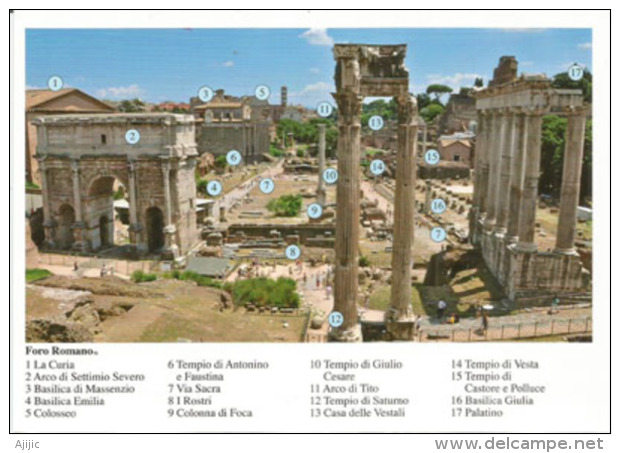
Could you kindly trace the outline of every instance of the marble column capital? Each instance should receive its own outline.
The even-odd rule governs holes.
[[[414,96],[407,94],[395,98],[397,104],[398,114],[398,120],[399,124],[404,125],[417,125],[417,119],[418,113],[417,102]]]
[[[339,114],[342,119],[359,123],[361,115],[362,109],[363,96],[357,92],[351,91],[347,91],[345,92],[332,94],[338,106]]]
[[[589,112],[589,106],[570,106],[566,107],[563,109],[563,113],[567,116],[586,116]]]

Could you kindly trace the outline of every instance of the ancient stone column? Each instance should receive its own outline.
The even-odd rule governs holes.
[[[171,164],[168,160],[162,162],[162,176],[164,188],[165,212],[166,225],[164,228],[166,243],[165,253],[170,258],[177,258],[179,253],[175,239],[176,227],[172,220],[171,194],[170,189],[170,176]]]
[[[481,132],[480,130],[481,145],[480,150],[477,145],[476,152],[480,154],[480,170],[476,169],[477,174],[479,170],[478,189],[477,191],[479,194],[478,202],[479,214],[486,213],[487,209],[489,170],[489,147],[491,144],[491,133],[492,127],[490,114],[484,111],[481,115]]]
[[[55,246],[55,228],[57,223],[53,218],[50,211],[51,201],[48,184],[47,173],[47,164],[44,158],[38,158],[38,169],[40,176],[41,187],[43,202],[43,223],[45,235],[45,240],[47,247],[54,248]]]
[[[415,185],[416,171],[415,158],[417,146],[417,107],[415,99],[407,95],[397,99],[398,107],[398,142],[395,189],[392,265],[391,300],[390,308],[386,313],[386,321],[401,321],[412,318],[412,303],[411,272],[413,263],[412,250],[414,237],[415,195]]]
[[[139,241],[139,233],[142,229],[139,223],[137,213],[137,204],[138,206],[136,191],[136,163],[132,161],[128,162],[129,184],[129,213],[130,217],[129,234],[131,245],[135,247]]]
[[[507,234],[506,238],[508,242],[513,243],[518,240],[521,208],[523,195],[524,172],[526,149],[526,138],[527,134],[526,123],[526,118],[524,114],[520,112],[516,114],[515,124],[514,145],[514,152],[511,181],[510,196],[510,202]]]
[[[423,129],[423,136],[422,151],[422,155],[424,155],[426,153],[427,149],[427,126],[428,125],[424,124]]]
[[[72,160],[71,164],[72,176],[73,200],[75,216],[75,221],[72,227],[74,233],[75,241],[72,247],[77,250],[83,250],[84,246],[83,229],[84,226],[82,218],[82,209],[81,196],[80,181],[79,160]]]
[[[502,118],[501,113],[496,111],[491,114],[491,125],[489,145],[487,148],[489,160],[489,173],[487,189],[487,196],[485,226],[485,230],[492,231],[495,225],[496,221],[497,204],[499,181],[501,149],[504,122]]]
[[[334,302],[334,311],[340,312],[345,317],[342,325],[330,331],[331,339],[338,341],[359,341],[361,337],[358,325],[357,296],[358,292],[358,253],[360,222],[360,133],[361,129],[360,120],[362,101],[362,96],[350,91],[333,95],[338,105],[339,113],[338,125],[339,129],[338,146],[338,168],[335,247]]]
[[[520,251],[529,252],[534,252],[538,249],[535,240],[535,227],[540,170],[542,117],[543,112],[539,110],[533,110],[528,112],[526,118],[527,127],[526,150],[523,191],[523,195],[519,218],[519,230],[517,247]]]
[[[425,204],[424,208],[426,213],[429,214],[432,212],[431,209],[431,205],[432,201],[431,192],[432,191],[431,186],[431,182],[430,178],[425,180],[426,185],[425,190]]]
[[[326,201],[326,192],[324,188],[323,173],[325,166],[325,150],[326,144],[325,140],[326,132],[326,124],[319,124],[318,127],[318,178],[317,197],[317,201],[320,205],[324,205]]]
[[[579,108],[569,111],[565,139],[564,157],[558,227],[556,239],[556,252],[564,254],[576,254],[574,244],[576,233],[577,214],[579,198],[586,123],[586,116],[583,108]]]
[[[500,170],[500,175],[497,199],[496,220],[495,231],[498,236],[504,236],[507,231],[507,227],[510,199],[510,192],[512,165],[513,147],[513,141],[515,117],[513,112],[509,111],[505,111],[503,117],[503,123]]]

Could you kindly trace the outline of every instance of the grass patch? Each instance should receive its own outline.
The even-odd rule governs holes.
[[[223,285],[221,282],[211,277],[201,275],[195,272],[191,271],[186,271],[182,272],[178,270],[174,270],[163,273],[163,278],[168,279],[172,279],[184,281],[193,281],[199,286],[209,287],[214,288],[221,289]]]
[[[282,308],[298,308],[300,303],[299,295],[296,291],[296,281],[289,278],[281,277],[276,280],[263,277],[243,280],[238,280],[231,284],[226,285],[226,289],[230,290],[235,305],[239,307],[249,303],[259,306],[272,306]]]
[[[384,311],[388,309],[390,305],[390,301],[391,287],[388,285],[377,288],[371,295],[369,301],[369,309],[378,310]],[[415,314],[420,314],[424,312],[422,308],[422,302],[419,291],[419,285],[413,285],[411,295],[412,307]]]
[[[45,269],[33,268],[35,269],[26,269],[26,282],[29,283],[37,281],[48,277],[54,274],[51,272]]]
[[[157,275],[153,273],[146,273],[141,270],[135,270],[131,275],[131,280],[136,283],[149,282],[154,281],[157,279]]]

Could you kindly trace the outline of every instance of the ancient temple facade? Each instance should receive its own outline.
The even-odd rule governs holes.
[[[49,250],[72,250],[84,252],[94,252],[114,246],[114,196],[120,185],[129,205],[129,246],[134,252],[159,254],[168,258],[176,258],[187,252],[200,239],[196,227],[194,174],[196,150],[193,117],[189,115],[167,114],[85,114],[79,115],[47,116],[36,120],[38,143],[36,157],[38,161],[42,191],[45,235],[45,248]],[[132,144],[135,138],[126,136],[131,131],[137,132],[138,141]]]
[[[585,287],[583,267],[575,246],[577,215],[586,123],[590,107],[584,104],[581,90],[552,88],[551,80],[544,75],[518,76],[515,57],[502,57],[489,87],[476,93],[479,133],[477,139],[475,160],[474,197],[470,220],[470,238],[472,243],[480,248],[486,264],[511,300],[523,298],[580,291]],[[551,251],[539,250],[536,240],[536,217],[540,169],[542,122],[543,116],[549,114],[567,116],[567,123],[558,225],[555,249]]]

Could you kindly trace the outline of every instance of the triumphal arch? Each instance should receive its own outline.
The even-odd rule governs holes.
[[[361,341],[357,310],[359,241],[360,231],[360,121],[363,98],[367,96],[394,97],[398,105],[398,139],[392,265],[391,307],[386,313],[386,327],[396,339],[409,339],[412,331],[411,287],[412,251],[414,232],[414,220],[415,160],[418,124],[416,100],[409,94],[409,74],[404,64],[406,45],[336,44],[333,51],[336,62],[335,80],[336,92],[333,96],[338,106],[338,159],[337,206],[335,248],[334,310],[343,314],[343,324],[331,329],[330,339],[334,341]]]
[[[36,155],[39,165],[43,204],[45,239],[45,250],[72,250],[85,253],[96,252],[114,246],[115,197],[128,203],[129,222],[127,248],[131,254],[157,254],[167,259],[176,258],[185,253],[199,240],[196,227],[194,174],[196,151],[193,118],[188,115],[163,114],[84,114],[77,115],[47,116],[36,120],[38,143]]]

